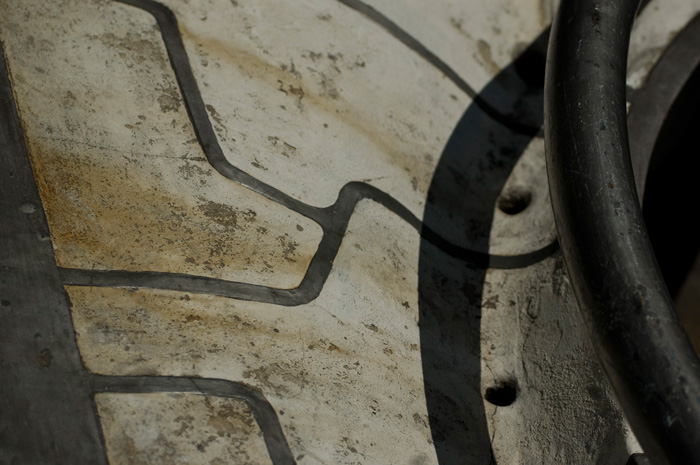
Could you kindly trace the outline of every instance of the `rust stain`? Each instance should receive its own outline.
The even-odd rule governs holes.
[[[491,54],[491,48],[489,44],[484,40],[480,39],[477,43],[477,48],[480,56],[483,62],[486,66],[490,73],[495,75],[500,71],[499,67],[494,61]]]
[[[182,103],[182,99],[180,95],[179,90],[176,86],[172,85],[167,86],[169,87],[164,87],[160,86],[157,90],[162,94],[157,98],[161,111],[165,113],[172,111],[178,111]]]
[[[278,362],[243,371],[243,378],[255,380],[254,381],[265,390],[270,390],[280,396],[284,397],[298,394],[301,390],[304,384],[303,373],[296,368],[287,363]]]
[[[185,24],[180,24],[184,41],[197,43],[197,53],[206,53],[210,60],[217,60],[235,64],[244,75],[269,89],[283,92],[300,104],[303,96],[303,103],[327,114],[328,118],[342,123],[349,129],[363,135],[373,145],[388,158],[387,162],[407,172],[415,173],[421,181],[420,185],[427,186],[431,172],[431,163],[424,167],[425,158],[416,158],[414,145],[405,142],[406,137],[399,137],[396,131],[387,130],[382,123],[393,125],[397,123],[402,124],[402,130],[413,133],[416,138],[421,138],[418,128],[404,124],[392,115],[386,115],[381,118],[369,118],[361,112],[365,109],[344,98],[332,75],[327,71],[309,67],[304,75],[296,68],[292,69],[286,65],[277,66],[257,55],[241,48],[237,48],[219,39],[195,36],[188,30]],[[325,57],[332,67],[337,67],[336,63],[342,58],[342,54],[331,55],[318,53],[313,55],[314,59],[308,55],[310,64],[314,64],[321,57]],[[349,69],[365,68],[366,64],[359,57],[344,65]],[[259,169],[265,169],[257,160],[251,163]],[[304,107],[298,105],[300,112],[305,112]],[[204,77],[211,72],[208,66]]]
[[[207,104],[205,106],[206,109],[217,124],[224,128],[226,127],[222,120],[220,116],[213,105]]]
[[[46,348],[40,352],[39,360],[39,364],[43,367],[46,368],[50,367],[52,360],[53,357],[51,353],[50,349]]]
[[[341,350],[339,347],[332,343],[328,343],[328,345],[327,350],[332,351],[336,351],[340,352]]]
[[[249,465],[267,463],[269,459],[261,432],[254,418],[252,409],[241,400],[205,396],[161,393],[157,394],[131,394],[127,395],[99,394],[96,398],[106,440],[109,462],[116,465],[133,465],[191,463],[207,463],[216,464],[233,463]],[[143,425],[148,425],[155,434],[143,434]]]
[[[159,167],[148,162],[148,156],[125,155],[115,151],[96,149],[87,154],[77,155],[45,151],[40,141],[30,141],[30,152],[38,185],[49,223],[59,266],[105,269],[146,270],[181,272],[231,279],[238,272],[257,273],[253,279],[264,282],[280,279],[292,286],[302,278],[315,252],[315,243],[297,236],[302,232],[290,227],[285,216],[277,220],[274,210],[287,211],[275,205],[265,206],[265,215],[262,219],[252,202],[251,207],[226,205],[199,194],[202,179],[208,179],[209,166],[199,160],[174,158],[176,176],[192,185],[190,196],[162,185]]]

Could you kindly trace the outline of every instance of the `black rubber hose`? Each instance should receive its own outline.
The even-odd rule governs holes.
[[[633,431],[653,464],[700,464],[700,364],[681,326],[657,265],[646,231],[637,195],[630,158],[626,122],[625,77],[630,32],[639,0],[562,0],[550,37],[545,84],[545,140],[551,197],[562,251],[576,296],[599,357]]]

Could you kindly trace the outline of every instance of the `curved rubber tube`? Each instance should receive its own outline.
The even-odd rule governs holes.
[[[626,121],[625,76],[630,32],[639,0],[563,0],[554,23],[549,45],[545,87],[545,140],[551,197],[562,251],[577,299],[602,364],[634,432],[653,464],[700,464],[700,364],[678,320],[649,242],[637,196],[630,158]]]

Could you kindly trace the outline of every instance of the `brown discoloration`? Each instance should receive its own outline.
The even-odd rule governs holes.
[[[415,423],[425,428],[428,428],[428,423],[424,417],[417,413],[414,413],[412,417]]]
[[[254,167],[260,169],[264,171],[268,171],[268,168],[262,165],[256,157],[250,164]]]
[[[398,288],[377,297],[383,302],[381,315],[361,302],[354,306],[352,298],[376,294],[383,282],[352,290],[356,295],[343,297],[327,289],[337,289],[338,282],[357,283],[357,273],[374,282],[376,257],[392,243],[372,229],[346,240],[333,267],[342,273],[355,269],[351,277],[335,277],[315,304],[296,309],[189,294],[189,301],[182,293],[148,290],[68,288],[80,347],[87,356],[85,362],[89,369],[109,373],[143,373],[153,368],[161,374],[180,372],[238,380],[259,387],[277,410],[292,451],[315,450],[308,438],[325,437],[308,417],[309,408],[326,418],[336,418],[343,429],[347,423],[389,422],[403,433],[427,442],[429,430],[415,428],[410,416],[397,425],[396,414],[403,411],[420,412],[424,407],[420,369],[419,345],[409,350],[408,340],[394,337],[408,325],[415,325],[414,316],[402,303],[407,301],[407,289],[414,287],[396,276],[396,263],[389,259],[378,266],[396,281],[405,282],[403,292]],[[378,404],[338,402],[332,399],[353,399],[357,392],[371,392]],[[373,332],[362,327],[362,323],[380,325],[377,318],[388,318],[386,331]],[[390,222],[387,226],[399,243],[404,244],[403,229]],[[107,339],[101,326],[122,329],[121,338]],[[138,308],[145,309],[150,319],[129,318]],[[353,442],[352,447],[362,454],[370,451],[369,442],[360,446]],[[197,315],[202,319],[187,324],[187,315]],[[334,436],[326,440],[334,448],[339,438]],[[390,301],[393,292],[401,294],[402,300]],[[355,240],[362,241],[364,252],[354,247]],[[352,306],[344,310],[338,304],[340,300]],[[361,209],[357,218],[362,218],[369,213]],[[392,386],[406,386],[398,394]],[[364,221],[349,226],[355,231]],[[394,252],[395,260],[400,261],[401,253]],[[408,305],[417,308],[412,298]],[[347,261],[349,255],[353,257],[351,266]],[[363,260],[368,254],[375,258]],[[213,419],[212,426],[221,423]]]
[[[34,171],[47,215],[58,265],[72,268],[185,273],[293,289],[301,281],[322,233],[318,225],[216,174],[202,153],[185,110],[160,33],[151,15],[123,5],[87,2],[85,15],[95,14],[104,18],[103,7],[116,16],[123,14],[128,20],[106,24],[102,34],[86,34],[77,26],[66,29],[52,47],[63,51],[61,57],[42,48],[44,29],[37,30],[30,54],[21,54],[22,64],[14,67],[15,89]],[[32,65],[44,62],[56,73],[57,78],[39,83]],[[110,70],[99,80],[89,79],[97,56]],[[78,5],[69,3],[46,9],[46,15],[60,15]],[[208,109],[217,127],[224,124],[211,104]],[[290,239],[283,245],[274,238],[287,233]],[[293,229],[296,223],[304,226],[304,232]],[[77,22],[93,23],[79,15]],[[19,41],[27,30],[17,30]]]
[[[460,34],[471,40],[472,38],[471,34],[463,27],[464,21],[462,18],[458,18],[452,17],[451,19],[450,17],[450,22],[451,26],[457,30]]]
[[[70,288],[77,334],[89,370],[107,374],[193,375],[256,383],[275,407],[284,405],[284,428],[296,455],[332,463],[384,463],[376,435],[401,451],[425,442],[430,433],[413,425],[409,414],[425,409],[417,341],[416,252],[419,248],[417,233],[375,204],[370,210],[359,209],[324,291],[312,304],[289,308],[189,294],[127,289]],[[51,177],[56,170],[76,174],[75,183],[62,183],[45,197],[58,197],[66,208],[52,210],[54,223],[69,222],[69,226],[51,226],[58,234],[71,232],[76,213],[84,224],[81,241],[66,237],[56,241],[58,253],[71,265],[85,263],[76,251],[94,252],[83,242],[94,241],[95,254],[107,245],[108,251],[89,264],[138,270],[156,265],[160,271],[207,270],[204,261],[221,257],[229,272],[239,265],[252,275],[273,268],[275,273],[309,259],[319,236],[317,226],[294,214],[267,215],[275,208],[211,170],[199,149],[183,108],[162,113],[157,94],[139,106],[143,94],[153,93],[153,83],[169,70],[167,61],[142,79],[127,80],[119,89],[143,89],[134,105],[112,114],[86,136],[81,128],[93,126],[90,117],[76,122],[77,131],[54,132],[63,143],[43,144],[42,176]],[[376,169],[398,171],[380,181],[391,190],[397,185],[416,198],[433,174],[426,154],[440,155],[441,142],[435,132],[450,132],[451,115],[423,125],[406,116],[412,111],[381,98],[369,112],[365,98],[380,96],[395,77],[376,80],[377,55],[334,50],[331,46],[315,47],[316,59],[301,59],[298,51],[282,57],[261,47],[250,54],[274,64],[269,78],[228,43],[232,63],[223,63],[211,52],[204,62],[196,50],[206,48],[206,34],[196,33],[186,45],[215,130],[225,123],[240,142],[221,145],[228,160],[244,170],[252,160],[270,170],[254,174],[274,178],[269,183],[291,193],[275,181],[276,172],[310,161],[308,132],[297,136],[265,119],[293,115],[309,125],[287,125],[293,128],[312,127],[327,139],[312,142],[331,147],[333,138],[351,136],[363,149],[350,142],[317,160],[381,160]],[[173,416],[170,439],[205,431],[193,424],[201,418],[211,432],[189,439],[199,453],[209,453],[231,431],[232,415],[202,413],[201,409],[180,408]],[[442,113],[441,80],[421,71],[422,61],[408,51],[422,86]],[[109,81],[104,89],[94,82],[82,84],[97,96],[96,113],[109,110]],[[201,19],[187,14],[194,2],[171,3],[180,24],[198,24]],[[134,454],[143,449],[144,435],[135,434],[125,443]],[[358,14],[333,8],[339,29]],[[251,20],[258,29],[225,36],[250,38],[265,31]],[[271,156],[265,156],[269,134],[280,138]],[[215,74],[218,65],[232,65],[242,72]],[[354,84],[351,75],[359,76],[377,88]],[[309,170],[334,175],[328,166],[310,166]],[[354,457],[344,461],[323,454],[329,451]],[[170,460],[171,455],[154,453],[152,462]],[[243,15],[252,2],[242,2],[236,15]],[[118,6],[130,15],[140,14],[135,8]],[[398,73],[408,77],[403,83],[411,88],[412,73]],[[287,94],[276,91],[277,82],[280,78]],[[294,161],[285,166],[281,149]],[[31,110],[38,114],[45,107],[36,103]],[[241,148],[246,136],[253,150]],[[78,102],[88,100],[72,88]],[[320,120],[311,103],[324,111]],[[371,392],[373,404],[360,397]],[[150,247],[162,262],[148,256]],[[274,249],[276,261],[264,255]],[[248,209],[258,214],[253,219],[246,216]],[[142,413],[138,420],[158,417]],[[423,92],[405,92],[408,99]],[[356,425],[368,425],[350,435]],[[336,431],[322,431],[330,423]],[[221,85],[222,74],[231,86]],[[153,42],[160,40],[154,26]],[[328,205],[313,198],[308,203]],[[241,129],[246,117],[253,122]],[[404,174],[409,168],[421,174]],[[402,411],[406,421],[396,420]],[[275,21],[272,14],[263,23]],[[340,436],[350,439],[341,445]]]
[[[219,225],[223,226],[227,229],[241,229],[244,227],[238,225],[238,220],[239,214],[244,221],[252,222],[256,221],[257,213],[250,209],[243,211],[227,205],[207,200],[201,197],[199,199],[202,203],[198,203],[198,207],[203,213],[203,214]]]
[[[46,368],[50,367],[53,357],[51,353],[50,349],[46,348],[40,352],[39,360],[39,364],[43,367]]]
[[[479,53],[481,60],[487,68],[491,74],[496,74],[500,71],[500,67],[495,63],[492,57],[490,45],[485,40],[480,39],[477,43],[477,49]]]
[[[332,351],[341,351],[341,349],[339,347],[332,343],[328,343],[327,350]]]
[[[152,463],[167,464],[184,463],[233,463],[249,465],[270,463],[270,459],[260,430],[250,407],[239,399],[208,397],[195,394],[97,394],[96,399],[105,435],[108,457],[111,464],[147,465]]]
[[[288,262],[295,262],[296,251],[299,246],[298,242],[292,240],[288,234],[287,234],[276,237],[282,247],[282,252],[284,259]]]
[[[243,372],[243,377],[248,380],[252,380],[265,391],[270,391],[282,397],[298,394],[301,390],[304,383],[303,374],[293,367],[286,363],[273,363],[271,364],[262,366],[258,368],[247,370]]]
[[[108,32],[98,35],[87,36],[91,39],[99,41],[118,52],[118,57],[125,60],[127,68],[140,67],[152,67],[155,65],[165,64],[165,58],[162,53],[158,43],[154,41],[147,35],[134,31],[126,31],[126,33],[116,33]]]
[[[160,106],[161,112],[166,113],[172,111],[178,111],[182,104],[182,100],[178,88],[172,85],[170,87],[158,89],[161,93],[157,100]]]
[[[206,109],[209,113],[211,117],[219,126],[224,127],[226,127],[225,126],[214,106],[210,104],[206,104],[205,107]]]
[[[412,181],[409,176],[409,186],[416,191],[426,189],[435,163],[416,153],[414,146],[405,145],[405,136],[399,137],[395,130],[387,130],[387,127],[400,127],[402,132],[407,130],[419,138],[425,137],[418,128],[402,121],[390,114],[375,119],[366,117],[353,101],[344,98],[340,87],[336,81],[342,70],[355,70],[364,68],[367,63],[360,57],[347,58],[340,53],[305,52],[301,58],[309,61],[302,66],[306,73],[301,73],[302,65],[294,66],[289,65],[276,66],[265,54],[257,55],[247,50],[213,37],[194,37],[185,24],[180,24],[185,40],[197,43],[198,54],[205,50],[209,61],[234,63],[241,73],[272,91],[274,89],[292,99],[300,115],[306,111],[304,105],[313,107],[349,130],[360,134],[376,147],[396,169],[415,174]],[[265,171],[271,169],[255,157],[250,163],[253,167]],[[295,151],[304,150],[303,146],[294,145]],[[231,151],[236,149],[231,144]],[[287,156],[292,154],[287,150]]]
[[[206,177],[209,177],[213,175],[213,170],[211,167],[203,165],[202,163],[196,163],[192,164],[188,159],[184,159],[184,164],[178,167],[178,173],[186,179],[196,178],[202,185],[206,184]],[[195,160],[198,161],[203,161],[201,160]]]
[[[297,238],[302,232],[289,227],[285,220],[275,223],[275,210],[286,210],[271,203],[250,202],[251,208],[242,207],[236,208],[207,198],[208,192],[200,189],[222,183],[222,179],[198,175],[211,170],[207,164],[193,158],[185,159],[185,164],[176,168],[171,164],[161,169],[146,156],[140,157],[95,149],[103,156],[46,153],[39,144],[30,144],[38,183],[56,247],[57,262],[62,266],[107,269],[178,271],[231,279],[241,272],[277,274],[268,278],[286,280],[291,286],[300,281],[315,251],[314,245]],[[161,183],[163,169],[185,175],[183,181],[191,186],[189,199],[181,186],[173,189]],[[268,231],[279,232],[275,237],[258,233],[261,227]],[[306,223],[306,234],[314,234],[314,223]],[[221,186],[230,191],[234,186],[229,184]],[[208,181],[205,187],[200,182],[204,177]],[[265,212],[259,217],[258,210]]]
[[[483,309],[497,309],[499,304],[499,296],[495,295],[497,296],[492,296],[481,303]]]

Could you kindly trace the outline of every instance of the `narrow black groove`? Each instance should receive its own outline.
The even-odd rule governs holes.
[[[538,250],[514,256],[496,256],[458,246],[446,240],[423,223],[401,203],[386,193],[366,183],[350,182],[341,189],[335,204],[325,208],[309,205],[259,180],[231,164],[224,155],[210,121],[183,43],[175,15],[168,7],[152,0],[114,0],[149,12],[156,19],[194,131],[207,159],[214,169],[227,179],[240,184],[287,208],[315,221],[323,228],[324,235],[300,285],[293,289],[279,289],[258,285],[183,274],[156,272],[100,271],[61,268],[65,285],[117,287],[142,287],[212,294],[232,298],[291,306],[308,303],[319,295],[328,277],[350,219],[358,202],[367,199],[377,202],[409,223],[427,240],[443,251],[476,267],[519,268],[534,264],[552,254],[559,247],[556,241]]]
[[[308,205],[259,180],[229,163],[222,150],[208,116],[206,108],[190,65],[188,56],[182,40],[176,17],[169,8],[157,2],[150,0],[116,0],[117,2],[133,6],[149,13],[156,19],[175,75],[189,116],[194,128],[196,136],[209,162],[221,175],[250,189],[273,201],[314,220],[322,225],[326,222],[321,208]]]
[[[456,246],[426,227],[421,230],[421,222],[409,210],[387,194],[372,186],[362,183],[348,183],[341,191],[339,198],[348,198],[329,207],[331,214],[327,217],[336,221],[325,230],[323,238],[299,286],[292,289],[280,289],[259,285],[185,274],[146,271],[138,272],[118,270],[95,270],[59,268],[64,285],[107,287],[139,287],[215,295],[229,298],[288,306],[296,306],[308,303],[318,297],[329,275],[355,206],[361,200],[370,199],[385,206],[419,231],[423,238],[450,255],[480,268],[510,269],[527,267],[544,259],[556,251],[559,245],[556,241],[534,251],[514,256],[491,255]]]
[[[58,268],[64,285],[98,287],[131,287],[146,288],[214,295],[241,300],[288,306],[295,306],[307,304],[319,296],[332,267],[332,262],[335,257],[323,257],[317,254],[308,269],[307,273],[298,287],[291,289],[280,289],[259,285],[185,274],[145,271],[138,272],[118,270],[93,270],[66,268]],[[523,268],[539,262],[558,250],[558,243],[554,242],[531,253],[515,256],[490,256],[481,253],[483,269],[487,267],[503,269]],[[328,235],[323,239],[328,241],[328,246],[334,246],[342,241],[342,235]],[[337,251],[336,247],[328,247],[328,251]],[[466,250],[470,254],[478,253]]]
[[[93,393],[140,393],[191,392],[208,396],[240,399],[247,403],[252,409],[255,418],[263,434],[267,449],[274,465],[290,465],[296,463],[293,455],[285,437],[278,417],[273,407],[260,391],[244,384],[222,379],[164,376],[153,377],[149,376],[115,376],[91,375],[90,380]]]
[[[485,100],[465,81],[448,65],[416,39],[376,9],[360,0],[337,0],[342,4],[362,14],[380,26],[407,47],[412,50],[441,72],[466,94],[473,99],[474,103],[490,117],[517,133],[530,136],[541,136],[540,127],[532,127],[498,111],[491,104]]]

